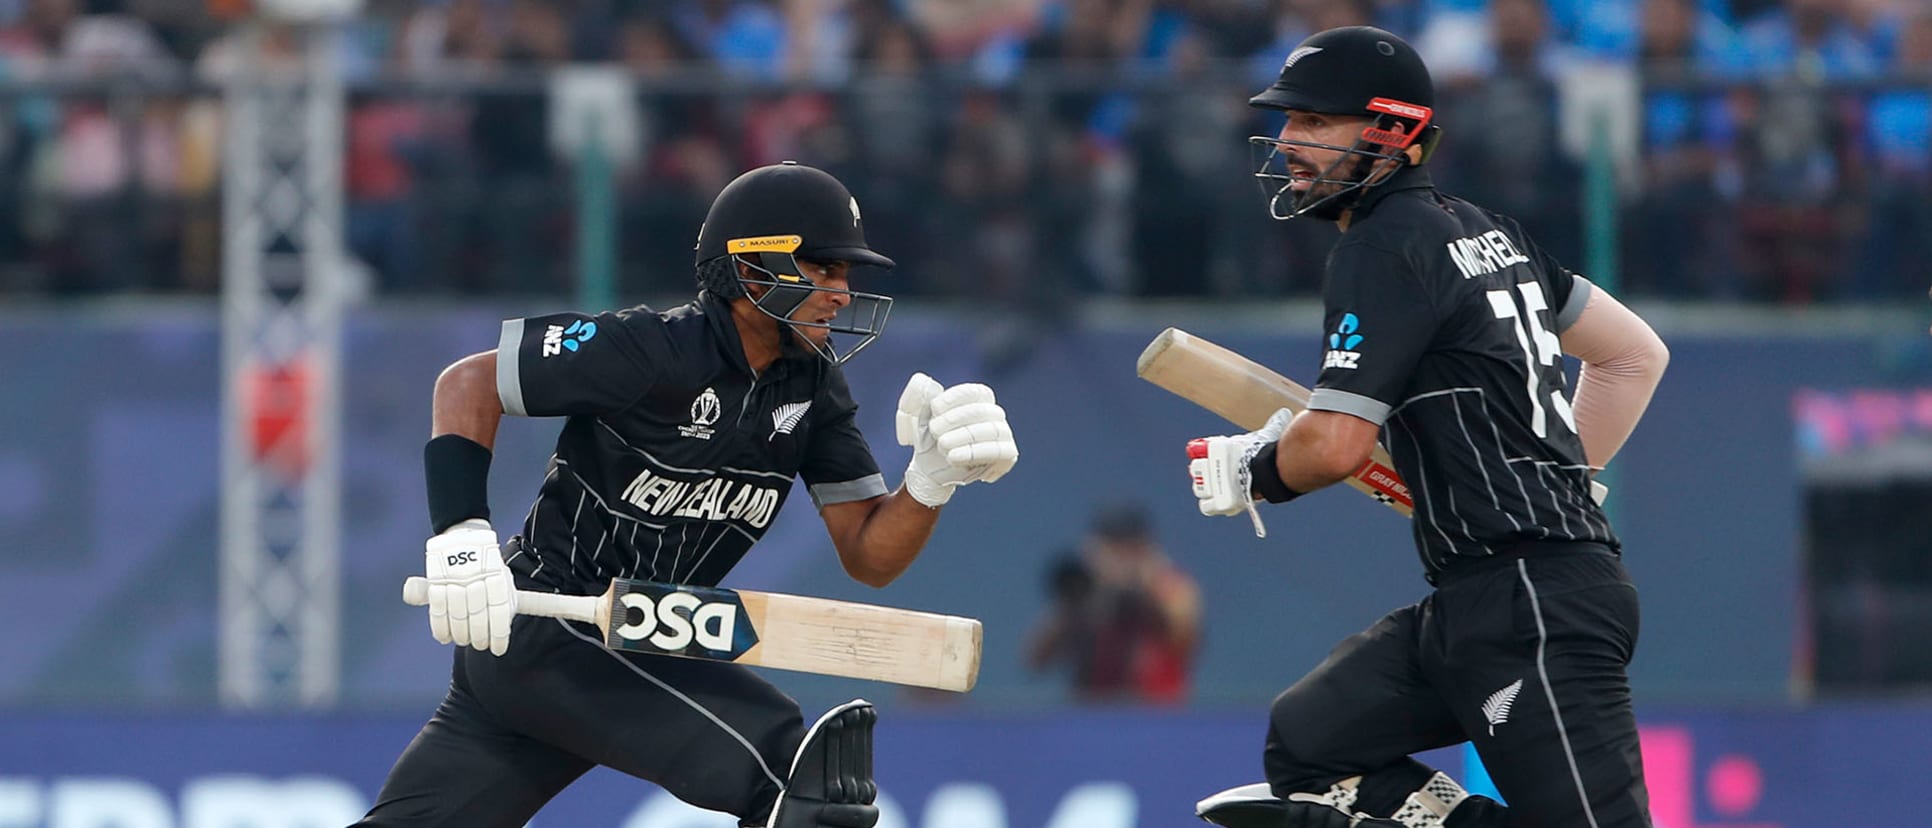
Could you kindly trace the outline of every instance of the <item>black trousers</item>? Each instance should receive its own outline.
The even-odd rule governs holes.
[[[472,827],[520,828],[551,798],[595,765],[605,765],[654,783],[693,806],[736,814],[745,825],[762,824],[781,790],[805,731],[798,703],[745,668],[735,665],[658,656],[612,653],[601,646],[596,628],[553,619],[519,616],[513,624],[511,646],[503,658],[467,647],[457,649],[449,694],[393,767],[371,811],[357,826]]]
[[[1647,828],[1651,823],[1626,669],[1639,636],[1638,597],[1619,558],[1597,544],[1542,543],[1444,572],[1437,590],[1417,605],[1400,609],[1337,646],[1323,663],[1279,696],[1273,705],[1264,762],[1268,780],[1278,797],[1294,792],[1321,792],[1340,779],[1400,767],[1412,753],[1471,741],[1508,806],[1468,820],[1460,813],[1452,824],[1553,828]]]

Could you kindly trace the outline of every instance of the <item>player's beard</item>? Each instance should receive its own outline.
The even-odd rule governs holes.
[[[805,327],[787,320],[779,324],[782,330],[780,340],[781,356],[787,358],[809,357],[814,358],[826,358],[826,351],[832,348],[831,334],[825,333],[826,339],[822,346],[816,346],[808,339],[811,335]]]
[[[817,356],[817,352],[806,339],[806,334],[796,325],[789,321],[779,322],[781,330],[780,342],[781,356],[788,358],[793,358],[809,356]]]
[[[1358,206],[1368,188],[1360,183],[1370,174],[1374,159],[1370,156],[1358,153],[1351,153],[1355,161],[1343,178],[1350,184],[1325,184],[1320,186],[1333,186],[1346,189],[1327,196],[1301,214],[1326,221],[1338,221],[1342,215]]]

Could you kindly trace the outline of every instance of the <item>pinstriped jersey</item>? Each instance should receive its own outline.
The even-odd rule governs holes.
[[[804,480],[814,501],[822,505],[866,499],[887,493],[876,463],[855,421],[856,409],[841,370],[814,355],[786,356],[755,375],[748,366],[727,304],[702,293],[697,301],[661,313],[644,306],[592,315],[565,313],[506,320],[497,349],[497,394],[509,415],[566,417],[539,493],[524,521],[522,547],[507,564],[526,581],[566,592],[599,593],[614,576],[715,586],[766,531],[789,494],[794,476]]]
[[[1324,286],[1324,363],[1308,407],[1348,413],[1382,425],[1382,438],[1415,498],[1414,532],[1420,554],[1430,577],[1463,559],[1491,556],[1522,540],[1576,540],[1618,544],[1606,517],[1589,495],[1589,471],[1573,416],[1557,335],[1580,314],[1592,286],[1540,250],[1513,220],[1434,190],[1425,170],[1410,167],[1370,193],[1329,257]]]

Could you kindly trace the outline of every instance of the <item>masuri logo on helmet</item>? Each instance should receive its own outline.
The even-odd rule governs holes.
[[[793,235],[735,239],[727,240],[727,251],[732,254],[759,252],[773,252],[794,253],[802,244],[801,237]]]

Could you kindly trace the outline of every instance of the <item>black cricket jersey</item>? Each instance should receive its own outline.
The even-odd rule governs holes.
[[[1580,315],[1592,286],[1539,249],[1514,220],[1435,190],[1426,170],[1408,167],[1367,194],[1328,259],[1324,285],[1325,322],[1323,367],[1308,407],[1351,414],[1381,425],[1385,444],[1414,497],[1414,534],[1430,578],[1461,560],[1492,556],[1523,540],[1597,541],[1617,548],[1617,538],[1589,491],[1589,469],[1574,421],[1557,335]]]
[[[810,354],[783,357],[755,376],[743,353],[727,303],[702,292],[694,302],[661,313],[643,306],[592,315],[563,313],[504,321],[497,353],[497,394],[509,415],[566,417],[556,450],[523,528],[524,543],[507,564],[527,581],[566,592],[600,593],[614,576],[714,586],[767,530],[799,476],[816,504],[825,505],[868,499],[888,492],[874,458],[855,421],[856,407],[840,368]]]

